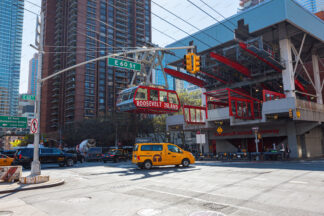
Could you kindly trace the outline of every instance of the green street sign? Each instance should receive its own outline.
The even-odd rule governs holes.
[[[141,71],[141,64],[129,61],[127,61],[119,59],[112,58],[108,58],[108,64],[109,66],[113,66],[123,68],[139,71]]]
[[[4,116],[0,116],[0,129],[1,127],[8,128],[27,128],[27,117],[18,117]]]
[[[25,94],[21,96],[21,99],[24,100],[35,100],[35,96],[33,95],[25,95]]]

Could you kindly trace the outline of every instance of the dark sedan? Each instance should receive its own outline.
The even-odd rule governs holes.
[[[127,161],[128,157],[128,155],[121,149],[114,149],[116,150],[112,150],[107,153],[103,154],[102,159],[105,164],[108,161],[112,161],[116,163],[120,161]]]

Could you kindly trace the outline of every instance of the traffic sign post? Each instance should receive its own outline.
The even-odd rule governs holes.
[[[129,61],[122,60],[120,59],[112,58],[108,58],[108,64],[109,66],[113,66],[123,68],[139,71],[141,71],[141,64]]]
[[[35,100],[35,96],[33,95],[22,95],[21,98],[23,100],[33,100],[34,101]]]
[[[27,128],[27,117],[18,117],[4,116],[0,116],[0,127],[7,128]]]

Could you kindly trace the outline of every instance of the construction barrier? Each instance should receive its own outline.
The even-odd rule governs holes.
[[[5,182],[9,182],[18,181],[20,178],[22,174],[22,167],[20,166],[0,166],[0,182],[4,181]]]
[[[34,184],[43,183],[49,181],[49,176],[43,176],[39,175],[41,176],[32,176],[22,177],[18,180],[20,180],[20,183],[25,184]]]

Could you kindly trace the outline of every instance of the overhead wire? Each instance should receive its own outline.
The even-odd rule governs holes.
[[[176,28],[181,31],[193,38],[194,38],[198,41],[199,41],[203,44],[210,48],[212,47],[206,43],[198,38],[194,36],[186,31],[185,31],[177,26],[173,24],[167,20],[156,14],[152,12],[151,12],[152,14],[160,19]]]
[[[233,23],[232,21],[228,19],[219,12],[212,7],[208,4],[205,2],[203,1],[205,0],[199,0],[209,8],[219,15],[223,18],[224,18],[224,20],[228,21],[230,23],[235,27],[237,27],[237,24]]]
[[[187,24],[195,28],[196,30],[200,31],[202,30],[198,28],[192,24],[185,20],[169,10],[164,7],[153,1],[151,2],[156,5],[169,13],[181,20]],[[221,41],[209,34],[203,31],[202,33],[206,35],[210,38],[220,43],[221,43]]]
[[[235,33],[233,29],[230,28],[222,22],[217,19],[204,10],[196,4],[191,1],[192,0],[186,0],[198,9],[213,19],[222,25],[227,29],[232,32]]]

